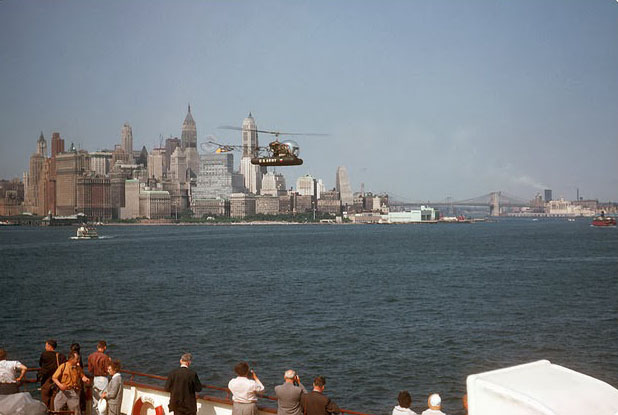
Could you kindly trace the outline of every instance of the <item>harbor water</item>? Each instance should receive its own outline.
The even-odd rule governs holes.
[[[345,409],[389,415],[401,389],[411,391],[414,410],[421,413],[431,392],[442,394],[445,413],[459,414],[467,375],[544,358],[618,386],[618,229],[591,228],[589,218],[569,222],[565,219],[504,219],[494,222],[471,224],[397,225],[140,226],[103,226],[98,229],[101,240],[71,241],[75,228],[8,227],[0,230],[0,281],[3,289],[0,305],[0,346],[7,348],[10,358],[36,368],[46,338],[56,338],[63,353],[73,341],[81,343],[84,356],[93,351],[99,338],[107,340],[111,357],[120,359],[126,369],[163,375],[175,367],[182,352],[193,352],[194,366],[203,383],[224,386],[233,375],[233,364],[246,359],[262,379],[270,396],[287,368],[295,368],[307,388],[316,374],[327,378],[326,393]]]

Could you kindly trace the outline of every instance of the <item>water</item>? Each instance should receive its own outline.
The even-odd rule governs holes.
[[[0,304],[1,343],[13,357],[35,368],[46,337],[57,338],[62,352],[74,341],[80,342],[86,356],[100,338],[108,341],[110,355],[123,361],[125,368],[162,375],[175,367],[182,351],[194,353],[194,366],[204,383],[224,386],[233,375],[233,365],[242,359],[250,362],[271,394],[287,368],[297,369],[304,384],[310,386],[312,377],[321,374],[327,377],[327,394],[344,408],[389,415],[399,390],[410,390],[417,413],[424,409],[428,393],[441,392],[446,413],[459,413],[467,375],[544,358],[618,385],[618,230],[589,227],[590,220],[521,220],[477,224],[372,226],[105,226],[98,231],[107,238],[93,241],[70,240],[75,228],[36,228],[20,227],[0,229],[0,270],[3,300]]]

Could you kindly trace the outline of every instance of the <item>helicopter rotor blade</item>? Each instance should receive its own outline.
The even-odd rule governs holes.
[[[225,125],[217,128],[224,129],[234,130],[241,131],[249,131],[269,134],[273,135],[278,138],[280,135],[289,136],[287,135],[304,136],[328,136],[328,134],[318,133],[305,133],[289,132],[273,131],[269,130],[251,129],[246,129],[239,127]]]

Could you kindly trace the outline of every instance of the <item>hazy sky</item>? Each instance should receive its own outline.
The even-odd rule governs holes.
[[[574,198],[578,187],[582,197],[618,201],[618,2],[614,0],[548,0],[264,1],[46,1],[1,0],[0,5],[0,178],[16,177],[26,170],[41,129],[48,141],[55,130],[66,140],[92,152],[119,143],[122,124],[128,121],[133,126],[134,148],[158,146],[159,137],[178,136],[190,102],[201,143],[211,134],[226,143],[240,144],[240,132],[216,129],[223,124],[239,125],[251,110],[260,129],[326,133],[330,136],[298,138],[305,165],[281,169],[290,185],[306,172],[323,179],[328,188],[334,186],[337,165],[347,165],[354,191],[364,182],[366,191],[387,192],[411,200],[465,199],[500,190],[529,199],[542,188],[553,188],[555,197]],[[270,137],[260,134],[260,144],[266,144]]]

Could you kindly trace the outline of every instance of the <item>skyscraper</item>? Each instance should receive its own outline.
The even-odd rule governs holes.
[[[259,165],[255,165],[251,164],[251,159],[257,155],[258,141],[257,126],[251,113],[249,113],[248,117],[243,120],[242,127],[242,145],[243,151],[240,166],[240,172],[244,178],[244,185],[248,192],[258,194],[261,188],[262,176],[262,171]]]
[[[176,181],[181,184],[186,183],[186,179],[187,163],[185,154],[183,150],[178,146],[174,147],[173,154],[170,156],[169,175],[172,180]]]
[[[198,176],[200,165],[200,160],[197,148],[197,137],[196,124],[192,116],[190,105],[188,105],[188,112],[182,125],[181,140],[181,146],[185,153],[188,167],[192,170],[193,175]]]
[[[191,111],[190,105],[188,105],[188,111],[182,126],[181,139],[181,144],[183,149],[192,147],[197,148],[197,139],[196,124],[192,116]]]
[[[78,178],[84,174],[89,168],[89,155],[84,151],[75,151],[73,144],[70,151],[56,156],[56,210],[58,215],[71,215],[77,213],[78,196],[77,191]]]
[[[27,211],[36,214],[42,215],[46,214],[45,209],[45,196],[44,192],[45,188],[45,172],[47,145],[42,132],[37,142],[36,152],[30,156],[29,171],[26,175],[25,190],[25,203]]]
[[[168,165],[169,166],[171,166],[171,157],[177,147],[181,147],[181,140],[176,137],[172,138],[171,136],[165,140],[166,157]]]
[[[194,200],[201,199],[214,199],[216,198],[229,199],[232,193],[238,193],[242,188],[242,178],[238,173],[234,173],[233,168],[234,163],[233,158],[233,153],[229,152],[201,154],[201,166],[200,173],[197,179],[197,185],[193,191],[193,196]]]
[[[168,169],[166,162],[165,152],[166,152],[165,148],[154,148],[148,156],[147,168],[148,170],[148,178],[154,178],[160,181],[166,176]]]
[[[101,176],[104,176],[109,174],[112,157],[112,152],[108,151],[99,151],[97,152],[90,153],[90,170]]]
[[[59,136],[61,135],[57,132],[53,132],[55,133],[52,133],[52,151],[51,156],[53,159],[56,155],[64,152],[64,140]]]
[[[314,196],[314,186],[318,187],[317,184],[314,184],[315,180],[311,175],[307,174],[307,175],[299,177],[296,182],[296,190],[300,196]]]
[[[278,196],[286,194],[286,186],[285,177],[280,173],[267,172],[263,177],[260,194],[265,195]]]
[[[124,123],[121,134],[121,146],[123,150],[133,158],[133,144],[132,127],[128,123]]]
[[[242,139],[243,157],[254,157],[258,146],[258,142],[257,127],[254,119],[251,113],[249,113],[248,117],[243,120],[242,129]]]
[[[345,166],[340,166],[337,168],[336,179],[336,189],[340,194],[341,200],[343,205],[353,205],[353,193],[350,185],[349,178],[347,170]]]
[[[41,132],[40,136],[37,142],[37,153],[46,159],[47,155],[47,143],[43,135],[43,132]]]

